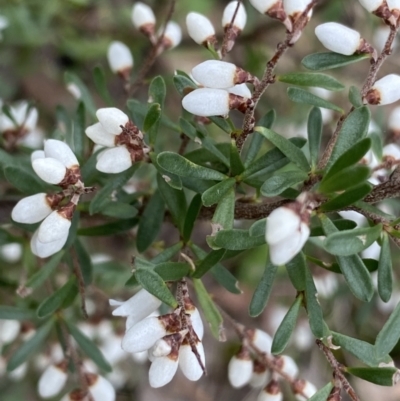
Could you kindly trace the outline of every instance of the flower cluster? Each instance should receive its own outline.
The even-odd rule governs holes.
[[[74,154],[67,144],[58,140],[50,139],[45,141],[44,151],[34,151],[31,156],[33,169],[40,178],[47,183],[60,186],[64,191],[53,194],[40,193],[21,199],[12,210],[12,219],[18,223],[33,224],[44,220],[31,238],[31,249],[34,254],[43,258],[47,257],[59,251],[67,241],[72,218],[77,204],[81,195],[91,190],[90,188],[85,188],[81,178],[79,163]]]
[[[94,142],[102,147],[108,148],[99,154],[96,168],[100,171],[106,173],[119,173],[131,167],[134,162],[141,161],[149,150],[144,144],[143,139],[143,134],[133,122],[129,120],[128,116],[120,110],[114,107],[97,109],[96,115],[99,122],[87,127],[85,131],[86,135]]]
[[[198,309],[194,305],[188,294],[186,284],[182,284],[181,306],[176,309],[171,313],[160,316],[154,316],[153,314],[161,304],[159,300],[144,289],[140,291],[127,301],[121,303],[111,300],[110,305],[119,305],[113,312],[113,316],[122,316],[127,317],[125,335],[122,341],[122,348],[129,353],[139,353],[147,350],[148,357],[152,363],[149,372],[149,381],[151,386],[157,388],[165,385],[171,381],[179,366],[186,377],[192,381],[198,381],[205,371],[205,362],[204,349],[201,341],[203,336],[204,328]]]

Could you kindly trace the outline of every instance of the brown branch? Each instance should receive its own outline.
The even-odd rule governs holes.
[[[274,71],[280,59],[299,36],[306,25],[308,21],[308,12],[317,4],[318,0],[312,0],[310,3],[301,15],[296,21],[291,32],[287,32],[285,40],[277,45],[276,51],[272,58],[267,62],[262,79],[255,89],[252,99],[254,103],[254,108],[248,109],[245,114],[242,130],[242,133],[236,138],[236,145],[239,151],[241,150],[248,135],[252,132],[254,121],[254,115],[255,109],[261,97],[269,86],[271,84],[275,82]]]
[[[241,4],[242,0],[238,0],[236,8],[231,20],[231,21],[228,27],[226,28],[221,47],[221,59],[223,59],[226,55],[228,51],[228,44],[233,28],[233,24],[236,18],[239,8]]]

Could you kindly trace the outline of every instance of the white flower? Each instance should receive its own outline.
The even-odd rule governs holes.
[[[271,262],[276,265],[280,265],[285,264],[291,260],[294,256],[300,252],[308,238],[310,233],[310,230],[308,224],[302,220],[298,212],[287,206],[283,206],[274,210],[267,219],[266,240],[269,246],[270,256]]]
[[[276,380],[272,380],[262,391],[258,396],[256,401],[282,401],[283,399],[283,394],[280,389],[278,382]]]
[[[238,5],[238,1],[232,1],[225,7],[222,18],[222,27],[225,28],[229,26],[235,13],[236,9]],[[237,28],[240,32],[243,30],[246,24],[247,18],[247,14],[245,9],[242,3],[240,3],[239,8],[234,21],[233,22],[233,27]]]
[[[232,87],[227,89],[229,93],[246,98],[251,98],[252,96],[251,92],[246,83],[241,83],[243,84],[238,84]],[[320,109],[323,110],[328,110],[326,109]]]
[[[397,145],[392,143],[384,146],[382,151],[383,157],[388,157],[392,158],[396,160],[400,160],[400,147]]]
[[[21,259],[23,251],[23,248],[21,244],[16,242],[13,242],[0,246],[0,257],[4,260],[9,263],[15,263]]]
[[[265,14],[274,6],[281,0],[250,0],[250,2],[253,6],[253,7],[257,9],[260,13]]]
[[[358,49],[360,45],[360,41],[361,37],[358,32],[343,25],[333,22],[329,22],[317,26],[315,29],[315,33],[320,42],[329,50],[338,53],[345,55],[351,55],[355,53]]]
[[[376,10],[381,6],[383,5],[384,1],[385,0],[359,0],[361,4],[367,11],[372,12]]]
[[[248,384],[252,376],[253,372],[253,362],[248,352],[239,352],[238,354],[233,356],[230,360],[228,366],[228,378],[230,383],[232,387],[236,388],[240,388]]]
[[[171,49],[177,46],[178,46],[181,41],[182,37],[182,32],[180,27],[177,23],[173,21],[169,21],[167,24],[164,34],[163,40],[164,46],[164,48],[169,49]],[[162,27],[159,31],[159,36],[162,32]]]
[[[400,11],[400,0],[386,0],[386,2],[390,11],[394,11],[395,10]]]
[[[299,14],[303,13],[311,1],[312,0],[283,0],[283,4],[286,14],[294,19],[296,19]]]
[[[278,357],[277,363],[280,367],[282,373],[288,375],[291,379],[295,379],[298,375],[299,371],[299,369],[295,361],[291,357],[286,355],[281,355],[283,356]]]
[[[230,112],[229,99],[229,93],[222,89],[199,88],[191,92],[183,98],[182,103],[183,108],[193,114],[200,116],[211,116],[226,115]]]
[[[6,320],[0,319],[0,348],[1,350],[3,344],[7,344],[13,342],[19,334],[21,326],[20,322],[16,320]]]
[[[271,352],[272,340],[271,336],[267,333],[261,330],[257,329],[249,331],[249,337],[251,341],[252,344],[262,352],[264,352],[270,354]]]
[[[199,13],[195,12],[190,12],[186,17],[186,24],[188,33],[191,38],[197,43],[201,45],[207,44],[207,42],[215,42],[215,31],[214,27],[209,19],[203,15]]]
[[[361,252],[362,259],[363,258],[379,260],[381,251],[381,247],[376,240],[370,246]]]
[[[179,350],[179,365],[182,372],[186,378],[192,381],[196,381],[200,379],[204,372],[198,361],[196,356],[192,350],[190,344],[183,344]],[[205,357],[203,344],[199,341],[196,345],[196,348],[201,360],[203,365],[205,365]]]
[[[132,12],[132,23],[137,29],[141,30],[147,26],[151,26],[154,27],[156,20],[153,12],[151,8],[147,5],[141,2],[136,2],[133,7]]]
[[[396,74],[390,74],[376,81],[373,86],[367,94],[366,99],[369,104],[378,105],[384,105],[389,104],[395,102],[400,99],[400,76]]]
[[[115,401],[116,397],[115,389],[113,387],[110,382],[103,377],[99,375],[95,374],[86,374],[86,376],[88,383],[89,390],[92,396],[94,401]]]
[[[110,68],[114,73],[118,73],[124,76],[129,75],[131,70],[133,66],[133,57],[131,53],[129,48],[123,43],[119,41],[113,41],[108,48],[107,55],[108,61]]]
[[[400,132],[400,106],[393,108],[389,116],[388,123],[388,125],[389,129],[396,132]]]
[[[13,209],[11,216],[14,221],[25,224],[33,224],[38,222],[42,220],[49,215],[53,211],[47,199],[47,194],[43,193],[39,193],[24,198],[19,201]]]
[[[56,396],[62,389],[66,383],[68,377],[67,372],[67,367],[66,363],[62,363],[57,365],[50,365],[45,369],[40,378],[38,382],[38,392],[41,398],[50,398]]]
[[[254,359],[253,364],[253,372],[250,381],[249,380],[249,385],[254,388],[260,388],[265,386],[270,379],[271,377],[271,373],[269,369],[262,363],[261,363]]]
[[[178,368],[178,360],[177,356],[167,356],[156,357],[152,362],[149,371],[149,380],[150,386],[154,388],[158,388],[163,386],[169,383],[173,378]]]
[[[378,26],[374,31],[373,37],[373,41],[374,45],[379,52],[381,52],[384,48],[388,37],[390,33],[390,27],[386,25],[382,26]],[[398,41],[397,36],[393,41],[392,45],[391,49],[392,49],[396,46]]]
[[[311,383],[307,381],[302,380],[298,380],[296,383],[295,390],[295,396],[298,401],[306,401],[314,395],[317,391],[316,387]],[[300,393],[300,389],[306,396],[306,398],[302,395]]]
[[[238,73],[240,73],[241,69],[237,68],[235,64],[223,61],[215,60],[208,60],[199,64],[192,69],[192,75],[195,80],[206,87],[211,88],[225,89],[233,87],[236,84],[240,83],[240,77],[238,77]]]
[[[9,379],[16,382],[22,380],[23,380],[26,375],[28,367],[28,363],[26,362],[24,362],[16,368],[10,372],[8,374]]]

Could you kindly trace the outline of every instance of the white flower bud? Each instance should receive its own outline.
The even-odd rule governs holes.
[[[249,100],[252,96],[252,94],[246,83],[241,83],[243,84],[238,84],[232,87],[227,89],[229,93],[246,98],[249,98]],[[323,110],[325,109],[320,109]]]
[[[52,365],[48,366],[41,376],[38,383],[38,392],[41,398],[50,398],[56,396],[62,389],[66,383],[68,376],[66,372],[66,368],[65,364],[57,365]]]
[[[295,361],[291,357],[286,355],[283,355],[279,357],[279,362],[278,362],[282,372],[283,373],[287,375],[292,379],[296,378],[299,372],[298,366],[297,365]]]
[[[312,0],[283,0],[283,3],[284,9],[287,15],[295,19],[296,19],[297,15],[303,13],[311,1]]]
[[[400,160],[400,148],[398,145],[394,144],[389,144],[384,146],[382,151],[383,157],[390,157],[396,160]]]
[[[100,122],[99,122],[90,126],[85,129],[85,134],[96,144],[107,147],[114,147],[115,145],[115,141],[116,135],[111,134],[109,133],[105,130]]]
[[[6,320],[0,319],[0,348],[1,348],[3,344],[7,344],[13,342],[19,334],[21,325],[19,321],[15,320]]]
[[[96,115],[98,119],[105,131],[113,135],[119,135],[122,131],[121,125],[124,127],[129,120],[128,116],[123,112],[117,108],[113,107],[109,107],[107,108],[101,108],[96,111]]]
[[[70,168],[73,166],[80,165],[76,157],[70,148],[67,144],[58,140],[50,139],[45,141],[44,146],[44,151],[46,157],[55,159],[61,162],[65,167]]]
[[[283,399],[283,394],[280,389],[278,382],[276,380],[272,380],[262,391],[258,396],[256,401],[282,401]]]
[[[23,251],[22,245],[20,243],[14,242],[15,243],[10,243],[0,246],[0,254],[2,259],[9,263],[15,263],[21,259]]]
[[[251,330],[251,342],[262,352],[264,352],[269,354],[271,353],[272,339],[270,335],[263,331],[258,329],[254,329],[256,330]]]
[[[43,193],[39,193],[34,195],[29,196],[22,199],[16,204],[12,211],[11,216],[14,221],[21,223],[27,224],[31,224],[36,223],[42,220],[50,214],[52,210],[46,198],[47,194]]]
[[[386,2],[390,11],[396,11],[394,10],[400,11],[400,0],[386,0]]]
[[[385,0],[359,0],[361,4],[367,11],[372,12],[376,10],[381,6],[383,5],[384,1]]]
[[[389,116],[388,123],[388,128],[393,131],[396,132],[400,132],[400,106],[396,106],[391,112]]]
[[[115,389],[113,387],[110,382],[103,377],[99,375],[95,374],[87,374],[86,376],[88,379],[88,387],[94,401],[115,401],[116,397]]]
[[[153,25],[154,27],[156,20],[154,14],[151,8],[147,5],[141,2],[136,2],[133,7],[132,12],[132,20],[133,24],[137,29],[141,29],[142,28],[146,25]]]
[[[129,73],[133,66],[133,57],[129,48],[123,43],[119,41],[114,41],[108,46],[107,56],[109,65],[112,72],[117,73],[124,73],[127,71]]]
[[[202,116],[210,116],[227,115],[230,109],[229,102],[229,94],[226,90],[219,89],[199,88],[191,92],[182,99],[182,105],[184,109],[195,115]]]
[[[134,353],[143,351],[147,350],[155,344],[155,342],[165,336],[167,333],[165,326],[157,317],[149,317],[143,320],[142,320],[130,328],[126,333],[122,341],[122,348],[127,352]]]
[[[131,353],[131,356],[135,363],[136,362],[138,364],[143,364],[148,361],[148,353],[147,351],[143,351],[141,352],[135,353]]]
[[[203,45],[209,42],[213,42],[216,40],[215,35],[215,31],[214,27],[209,19],[203,15],[199,13],[195,12],[190,12],[186,18],[186,24],[188,33],[191,38],[198,44]]]
[[[253,372],[251,378],[249,382],[249,385],[254,388],[259,388],[264,387],[271,378],[271,373],[269,369],[264,365],[256,360],[254,361],[253,362]]]
[[[324,45],[327,49],[340,54],[347,55],[351,55],[355,53],[358,49],[360,45],[360,41],[361,37],[358,32],[343,25],[338,23],[332,22],[322,24],[318,25],[315,29],[315,33],[320,42]]]
[[[369,104],[378,105],[384,105],[389,104],[395,102],[400,99],[400,76],[396,74],[389,74],[375,82],[373,86],[367,94],[366,99]]]
[[[108,335],[101,339],[102,345],[100,347],[101,352],[107,361],[113,366],[117,364],[126,358],[126,353],[121,347],[121,336],[115,334],[111,331]],[[96,328],[100,333],[102,332],[101,327]]]
[[[68,231],[64,233],[64,237],[52,242],[47,243],[43,243],[38,240],[38,229],[32,237],[30,242],[32,253],[38,257],[45,258],[54,254],[61,250],[65,244],[68,238]]]
[[[167,24],[164,34],[164,38],[165,46],[166,48],[171,49],[179,45],[181,41],[182,37],[182,32],[180,27],[177,23],[173,21],[169,21]],[[160,29],[159,34],[161,34],[162,30],[163,29]]]
[[[98,158],[96,166],[96,169],[102,172],[107,173],[111,173],[115,174],[123,171],[127,169],[132,166],[132,161],[131,156],[128,150],[125,146],[119,146],[117,147],[108,149],[101,153]]]
[[[281,0],[250,0],[250,2],[256,10],[258,10],[260,13],[265,14],[274,6]]]
[[[222,27],[226,28],[225,27],[231,23],[233,17],[239,1],[232,1],[225,7],[222,18]],[[242,3],[240,3],[239,8],[234,21],[233,22],[233,26],[239,30],[239,32],[243,30],[246,24],[247,18],[247,14],[245,9]]]
[[[64,178],[66,173],[66,169],[65,165],[60,162],[60,161],[53,158],[45,157],[47,158],[43,158],[37,159],[32,161],[32,166],[37,175],[44,181],[51,184],[59,184]]]
[[[150,367],[149,372],[149,380],[150,386],[154,388],[158,388],[163,386],[169,383],[173,378],[177,370],[178,366],[178,360],[179,359],[167,356],[162,356],[154,359]]]
[[[228,366],[228,378],[230,383],[232,387],[236,388],[240,388],[248,384],[250,380],[253,373],[253,362],[248,354],[242,357],[240,353],[239,355],[234,355],[230,360]]]
[[[186,378],[192,381],[196,381],[200,379],[204,372],[197,359],[195,354],[192,351],[191,346],[187,344],[183,344],[179,350],[179,365],[182,372]],[[205,358],[203,345],[200,341],[196,346],[201,361],[205,366]]]
[[[301,383],[301,385],[297,384],[295,390],[295,396],[298,401],[306,401],[314,395],[317,391],[316,387],[311,383],[307,381],[301,380],[297,381],[297,383]],[[306,399],[299,391],[298,393],[297,386],[300,391],[300,388],[306,397]]]
[[[38,240],[44,244],[56,241],[60,239],[65,237],[68,232],[71,225],[71,221],[62,215],[56,210],[55,210],[46,217],[39,227],[38,232]]]
[[[216,88],[221,89],[230,88],[237,83],[240,83],[238,78],[238,74],[241,70],[237,68],[235,64],[223,61],[215,60],[208,60],[199,64],[192,69],[192,74],[195,80],[201,84],[209,88]]]
[[[44,158],[46,157],[44,151],[40,150],[36,150],[31,153],[31,163],[34,160]]]

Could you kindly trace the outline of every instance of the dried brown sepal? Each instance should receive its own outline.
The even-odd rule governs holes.
[[[226,36],[225,42],[224,40],[225,46],[225,53],[231,51],[234,46],[235,43],[237,38],[240,34],[242,30],[235,26],[231,26],[231,24],[229,24],[224,27],[224,31]]]
[[[60,362],[54,365],[56,366],[56,367],[65,373],[67,373],[68,369],[68,361],[64,359]]]
[[[249,109],[254,108],[254,102],[250,99],[229,93],[229,107],[232,111],[232,109],[236,109],[243,113],[244,113]]]
[[[288,32],[291,32],[293,27],[292,22],[285,12],[283,5],[283,0],[278,0],[275,4],[266,11],[265,14],[269,16],[270,18],[275,19],[283,23],[285,26]]]
[[[281,391],[278,381],[273,379],[268,383],[264,389],[264,391],[268,394],[272,395],[276,395],[280,393]]]
[[[98,381],[99,377],[97,374],[91,373],[85,373],[85,375],[84,376],[88,386],[91,387]]]
[[[143,160],[145,156],[148,152],[148,148],[143,141],[143,135],[137,126],[130,121],[124,126],[120,125],[122,130],[121,134],[117,135],[115,139],[115,146],[125,146],[129,152],[131,157],[132,162],[137,162]]]
[[[129,67],[118,71],[117,73],[120,78],[125,82],[130,82],[131,77],[131,73],[132,69],[133,68]]]
[[[49,206],[54,210],[56,209],[63,199],[65,199],[65,195],[61,192],[61,193],[52,194],[50,195],[46,195],[46,198],[45,198]]]
[[[250,83],[256,86],[259,84],[259,79],[248,72],[241,68],[237,67],[235,73],[234,80],[234,84]]]
[[[389,9],[386,1],[383,1],[381,5],[374,11],[372,13],[378,17],[383,19],[387,24],[394,26],[396,26],[397,22],[397,19]]]
[[[63,179],[58,185],[64,189],[68,188],[70,185],[74,185],[81,181],[81,176],[80,167],[77,165],[71,167],[66,169],[66,173]]]
[[[158,317],[159,321],[163,324],[167,332],[171,333],[175,333],[180,331],[182,328],[182,324],[180,314],[180,308],[177,308],[174,312],[169,314],[163,315]]]
[[[14,150],[14,149],[19,141],[27,135],[29,131],[23,127],[18,127],[16,128],[11,130],[7,130],[2,133],[4,148],[9,151]]]
[[[296,379],[292,384],[292,390],[294,394],[299,394],[303,393],[304,389],[306,388],[307,382],[306,380],[300,379]]]
[[[238,359],[245,360],[251,360],[251,354],[248,346],[244,344],[243,343],[240,349],[237,353],[236,356]]]
[[[66,219],[71,220],[72,220],[74,212],[76,208],[76,203],[75,203],[71,201],[70,202],[66,204],[66,205],[59,208],[57,212],[63,217]]]
[[[340,401],[342,400],[341,391],[341,387],[339,386],[335,386],[331,391],[327,399],[327,401]]]
[[[360,39],[360,44],[356,52],[356,54],[371,54],[372,59],[375,61],[376,61],[378,56],[375,48],[363,38]]]
[[[366,100],[368,104],[375,105],[379,105],[381,101],[381,96],[380,92],[376,89],[370,89],[367,93],[365,97],[365,101]]]
[[[87,401],[87,395],[88,395],[87,391],[86,391],[79,389],[75,389],[69,393],[69,399],[72,401]]]

